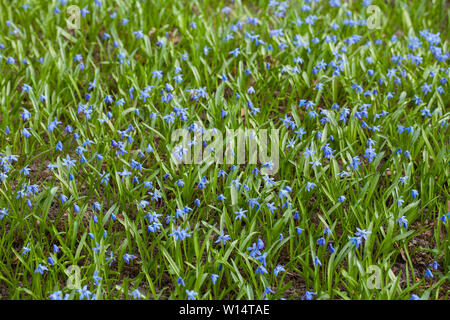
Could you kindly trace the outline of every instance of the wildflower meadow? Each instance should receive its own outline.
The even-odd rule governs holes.
[[[444,0],[354,1],[334,0],[0,0],[0,299],[17,300],[450,300],[450,187],[450,93],[449,2]]]

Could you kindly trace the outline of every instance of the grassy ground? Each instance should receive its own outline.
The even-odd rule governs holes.
[[[445,1],[286,1],[105,1],[28,1],[2,1],[0,13],[0,290],[2,299],[187,299],[411,299],[449,299],[449,230],[450,218],[449,177],[449,8]],[[279,169],[271,176],[264,170],[265,162],[236,164],[209,162],[178,165],[170,158],[178,144],[171,136],[178,128],[191,128],[194,123],[205,130],[215,128],[225,136],[226,129],[279,129],[279,144],[270,147],[279,151]],[[370,28],[377,12],[381,12],[379,28]],[[370,3],[378,7],[368,12]]]

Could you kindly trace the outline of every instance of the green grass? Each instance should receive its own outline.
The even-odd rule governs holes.
[[[101,8],[92,1],[6,1],[0,9],[0,107],[0,209],[7,209],[0,222],[0,294],[2,299],[48,299],[56,290],[70,299],[80,299],[79,288],[86,286],[96,299],[132,299],[131,293],[136,289],[148,299],[187,299],[186,289],[198,292],[196,299],[301,299],[307,291],[316,293],[314,299],[409,299],[413,293],[424,299],[448,299],[450,294],[449,193],[449,84],[449,59],[437,59],[421,31],[439,33],[442,56],[449,52],[450,9],[445,1],[372,1],[381,11],[381,29],[343,25],[346,19],[362,20],[370,16],[361,1],[343,2],[341,8],[332,8],[328,1],[310,2],[311,12],[301,11],[305,1],[290,1],[283,18],[267,1],[102,1]],[[227,129],[279,129],[279,170],[273,175],[274,185],[265,182],[264,174],[253,175],[253,171],[264,163],[231,165],[212,162],[176,165],[170,158],[178,142],[171,138],[174,131],[196,123],[225,135]],[[90,12],[80,19],[80,30],[67,29],[68,5],[86,6]],[[248,248],[260,238],[264,243],[267,274],[255,273],[262,262],[250,256]],[[186,108],[187,119],[168,124],[164,118],[176,107]],[[156,232],[148,232],[147,212],[157,212],[161,226]],[[356,228],[371,231],[357,249],[348,238],[355,236]],[[315,73],[315,66],[323,59],[325,63],[345,61],[338,76],[331,65]],[[176,227],[187,228],[191,236],[179,242],[170,235]],[[160,100],[166,83],[173,86],[173,99],[167,103]],[[24,185],[39,185],[38,193],[17,197]],[[368,138],[374,140],[375,156],[371,162],[365,156]],[[208,96],[193,100],[189,89],[204,88]],[[315,118],[298,102],[303,99],[314,102]],[[80,105],[92,106],[91,119],[77,111]],[[225,246],[215,242],[223,229],[230,237]],[[188,206],[194,210],[175,220],[177,210]],[[309,44],[309,48],[294,46],[296,34]],[[325,158],[322,148],[327,144],[334,150],[333,158]],[[125,154],[118,154],[111,141],[122,141]],[[409,49],[410,37],[420,38],[420,48]],[[413,133],[398,133],[398,125],[415,128]],[[260,23],[236,25],[249,17],[258,18]],[[296,129],[287,128],[281,119],[291,117]],[[261,208],[251,208],[247,200],[257,197]],[[356,156],[362,161],[357,171],[349,167]],[[309,14],[318,16],[313,26],[304,23]],[[77,163],[68,170],[64,164],[67,155]],[[287,186],[293,190],[282,200],[278,193]],[[239,209],[248,210],[242,221],[234,219]],[[146,86],[153,86],[144,102],[140,93]],[[52,132],[47,128],[55,118],[62,122]],[[94,142],[83,151],[83,164],[79,147],[86,141]],[[283,36],[272,38],[270,30],[283,29]],[[183,80],[177,84],[175,67],[180,67]],[[339,119],[344,107],[350,111],[345,122]],[[420,65],[412,62],[408,54],[422,57]],[[272,273],[278,264],[286,269],[275,277]],[[257,45],[248,35],[258,35],[264,44]],[[402,215],[409,221],[405,229],[397,221]],[[137,258],[126,264],[123,254],[133,254]],[[354,35],[362,37],[356,44],[345,44]],[[131,167],[131,159],[142,164],[142,171]],[[295,132],[301,127],[307,132],[300,140]],[[203,176],[208,182],[203,190],[197,187]],[[26,121],[21,118],[25,108],[32,114]],[[41,274],[35,271],[39,264],[49,268]],[[155,70],[164,72],[161,80],[152,76]],[[304,155],[310,146],[316,151],[310,158]],[[92,282],[95,271],[102,280],[96,285]],[[304,190],[310,181],[317,186],[311,191]],[[255,114],[247,104],[248,100],[260,111]],[[228,53],[238,47],[241,53],[236,57]],[[424,94],[422,85],[431,85],[431,92]],[[22,90],[24,83],[33,88],[28,94]],[[92,208],[95,201],[102,205],[98,213]],[[162,199],[151,200],[156,188]],[[132,173],[125,179],[118,174],[126,170]],[[395,61],[395,55],[405,58],[399,66]],[[336,41],[325,42],[325,37],[336,35]],[[101,183],[105,173],[109,173],[109,183]],[[242,183],[238,191],[232,183],[235,179]],[[272,214],[266,204],[271,202],[276,208]],[[316,241],[323,236],[326,244],[321,247]],[[228,172],[226,177],[218,177],[219,169]],[[137,30],[143,31],[144,37],[136,40]],[[120,134],[130,126],[129,138]],[[390,78],[387,71],[396,68],[395,76]],[[232,8],[229,14],[220,11],[226,6]],[[355,83],[363,88],[360,93],[352,87]],[[418,198],[411,197],[412,189],[418,190]],[[142,200],[150,202],[144,209],[139,205]],[[64,130],[68,124],[74,129],[71,134]],[[75,58],[81,54],[84,69]],[[436,270],[430,266],[435,260],[440,265]],[[26,128],[32,136],[26,138],[22,130]],[[28,165],[29,176],[20,171]],[[64,204],[60,199],[61,193],[68,197]],[[110,94],[113,104],[103,101]],[[424,277],[429,268],[434,277]],[[63,150],[57,151],[57,143],[62,142]],[[226,198],[223,203],[217,197],[222,193]],[[181,276],[186,287],[176,282]],[[267,286],[274,292],[264,295]],[[338,175],[348,169],[348,177]],[[183,178],[183,188],[175,183]],[[322,266],[313,264],[317,256]],[[143,184],[152,181],[151,190]],[[219,275],[213,284],[211,274]],[[289,46],[281,51],[280,42]],[[302,25],[292,23],[300,17]],[[124,105],[115,105],[123,97]],[[53,253],[53,244],[61,250]],[[230,33],[234,39],[223,40]],[[304,64],[293,61],[298,56]],[[150,144],[154,152],[145,151]],[[432,116],[422,115],[428,109]],[[399,179],[406,176],[407,185]],[[88,89],[95,80],[96,88]],[[416,95],[423,101],[417,105]],[[283,207],[287,199],[291,207]]]

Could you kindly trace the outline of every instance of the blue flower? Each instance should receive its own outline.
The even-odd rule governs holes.
[[[222,201],[223,204],[225,202],[223,201],[227,198],[222,194],[220,194],[217,198],[217,199]]]
[[[56,291],[52,293],[51,293],[48,298],[51,300],[63,300],[62,295],[62,291]]]
[[[55,263],[53,258],[52,257],[48,257],[47,259],[47,263],[51,266],[54,266]]]
[[[325,245],[325,238],[322,237],[318,239],[317,242],[318,245],[321,246]]]
[[[368,147],[365,151],[364,157],[370,162],[374,161],[372,160],[378,155],[375,152],[375,151],[372,147]]]
[[[400,177],[399,180],[400,180],[400,184],[405,185],[406,185],[409,183],[407,182],[408,176],[403,176],[405,177]]]
[[[333,246],[332,243],[329,243],[328,246],[328,250],[330,253],[334,253],[336,251]]]
[[[396,222],[402,227],[406,229],[407,229],[408,220],[407,220],[405,216],[401,216]]]
[[[265,252],[260,256],[256,257],[255,259],[261,263],[265,268],[266,266],[266,262],[267,252]]]
[[[15,64],[15,59],[12,57],[8,57],[6,60],[6,64]]]
[[[123,256],[124,261],[128,264],[129,264],[129,262],[137,258],[135,255],[125,253]]]
[[[322,264],[319,258],[317,257],[315,257],[314,260],[314,265],[316,266],[317,265],[322,266]]]
[[[31,249],[29,248],[28,247],[29,244],[28,244],[22,248],[22,255],[27,255],[29,251],[30,253]]]
[[[440,266],[437,261],[434,261],[430,266],[435,270],[437,270],[439,267]]]
[[[89,300],[92,294],[88,289],[86,284],[83,288],[79,289],[77,289],[77,292],[80,293],[80,300],[83,300],[85,296],[87,300]]]
[[[234,213],[236,214],[235,220],[240,219],[238,220],[242,220],[242,218],[246,218],[245,212],[247,212],[247,210],[242,210],[244,209],[240,208],[239,211],[235,211]]]
[[[98,285],[100,283],[98,282],[102,280],[102,278],[98,276],[99,272],[97,269],[94,273],[93,278],[93,283],[94,285]]]
[[[363,229],[355,228],[357,229],[357,233],[356,231],[355,235],[364,239],[365,240],[367,240],[367,236],[372,232],[368,231],[367,231]]]
[[[275,293],[270,287],[266,286],[265,288],[265,292],[264,290],[263,296],[266,296],[264,295],[271,293],[269,294],[273,294]]]
[[[267,273],[268,273],[265,267],[261,265],[256,269],[256,274],[262,274],[260,275]]]
[[[425,95],[433,90],[431,90],[431,85],[428,85],[426,82],[421,88],[422,91]]]
[[[198,188],[201,189],[205,189],[206,187],[206,183],[207,185],[208,181],[204,175],[201,180],[198,184]]]
[[[255,206],[257,210],[260,208],[260,205],[258,201],[258,198],[250,198],[248,201],[249,206],[253,209]],[[245,188],[245,185],[244,186]]]
[[[211,274],[211,280],[213,284],[215,284],[219,276],[220,275],[215,274]]]
[[[229,54],[235,56],[233,57],[237,57],[240,53],[239,48],[235,48],[235,49],[229,52]]]
[[[316,184],[312,182],[307,182],[305,189],[307,192],[308,190],[308,192],[316,187]]]
[[[358,170],[359,168],[359,164],[360,166],[361,162],[358,156],[356,156],[352,158],[352,163],[348,166],[352,167],[353,170]]]
[[[60,197],[59,195],[59,199],[63,205],[65,202],[66,204],[67,198],[68,200],[67,196],[61,193]]]
[[[174,237],[176,241],[182,241],[187,237],[191,237],[191,235],[187,232],[188,228],[187,226],[185,229],[183,229],[180,227],[179,227],[172,231],[172,233],[168,235]]]
[[[262,253],[259,250],[258,245],[255,243],[253,243],[252,246],[248,247],[247,251],[248,250],[250,251],[249,255],[254,258],[256,258],[256,255],[260,255]]]
[[[22,133],[25,137],[25,138],[29,138],[31,135],[31,133],[25,128],[23,128]]]
[[[284,267],[281,265],[277,265],[274,269],[273,274],[276,278],[280,272],[284,272],[286,271]]]
[[[91,12],[87,9],[87,6],[84,7],[84,8],[80,10],[81,16],[83,17],[87,16],[85,15]]]
[[[139,39],[144,38],[144,34],[143,34],[142,30],[139,30],[132,33],[136,36],[136,39]]]
[[[306,291],[303,297],[302,296],[302,300],[313,300],[313,296],[317,294],[314,292]]]
[[[65,159],[63,159],[62,164],[68,169],[69,169],[74,166],[75,166],[76,160],[72,160],[68,154],[67,154]]]
[[[0,210],[0,221],[2,221],[5,216],[8,215],[8,209],[3,208],[3,209]]]
[[[273,214],[276,209],[276,207],[273,203],[269,202],[266,204],[266,205],[270,212]]]
[[[307,158],[313,155],[315,152],[312,147],[312,146],[308,148],[307,146],[303,154],[305,158]]]
[[[349,241],[351,241],[353,245],[357,246],[356,247],[356,249],[358,249],[360,244],[361,244],[361,237],[349,237]]]
[[[145,296],[141,294],[139,290],[137,289],[136,289],[129,294],[129,295],[135,299],[140,299],[145,298]]]
[[[178,276],[177,283],[183,285],[181,286],[185,287],[185,283],[183,279],[180,277],[179,278]]]

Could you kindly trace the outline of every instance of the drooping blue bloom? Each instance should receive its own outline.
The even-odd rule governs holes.
[[[129,261],[132,261],[136,259],[137,257],[134,255],[125,253],[123,256],[124,261],[128,264],[131,262]]]
[[[243,210],[242,208],[239,208],[239,211],[235,211],[234,213],[236,214],[235,220],[240,219],[238,220],[242,220],[242,218],[246,218],[245,212],[247,212],[247,210]]]
[[[214,285],[219,277],[219,275],[215,274],[211,274],[211,280]]]
[[[349,242],[350,240],[352,244],[356,246],[356,249],[358,249],[360,244],[361,244],[362,240],[361,242],[361,237],[349,237]]]
[[[87,9],[88,6],[86,5],[85,7],[80,10],[80,13],[82,17],[83,17],[87,16],[85,15],[91,12]]]
[[[250,251],[249,255],[253,258],[256,258],[256,256],[261,254],[260,250],[255,242],[254,244],[253,242],[252,246],[248,247],[247,251],[248,250]]]
[[[133,33],[136,37],[136,39],[139,39],[144,38],[144,35],[142,30],[137,30],[139,31],[134,31]]]
[[[103,280],[99,275],[98,277],[99,271],[97,270],[94,271],[93,279],[93,283],[94,285],[98,285],[101,280]]]
[[[259,261],[265,268],[267,263],[266,262],[267,252],[264,252],[263,254],[255,258],[258,262]]]
[[[319,258],[316,256],[314,259],[314,263],[313,263],[315,266],[320,265],[318,266],[322,266],[322,264]]]
[[[306,291],[303,297],[302,296],[302,300],[313,300],[313,296],[317,294],[314,292]]]
[[[307,192],[308,190],[308,192],[316,187],[316,184],[312,182],[307,182],[305,189]]]
[[[405,216],[401,216],[396,222],[402,227],[406,229],[407,229],[408,221]]]
[[[277,265],[274,269],[273,274],[276,278],[280,272],[284,272],[286,271],[284,267],[283,266],[279,264],[280,265]]]

